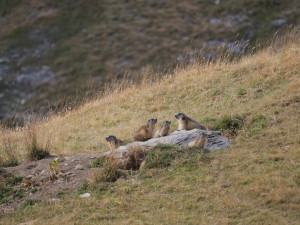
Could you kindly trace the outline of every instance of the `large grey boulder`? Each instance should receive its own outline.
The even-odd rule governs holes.
[[[134,142],[120,147],[114,151],[107,152],[102,156],[112,156],[117,159],[126,159],[131,154],[127,154],[131,149],[153,147],[160,143],[163,144],[177,145],[187,147],[190,142],[204,133],[207,133],[207,142],[204,149],[211,152],[219,149],[223,149],[228,147],[230,143],[229,139],[223,136],[222,136],[221,132],[217,131],[207,131],[196,129],[188,131],[187,130],[176,131],[165,137],[153,138],[147,141],[143,142]]]

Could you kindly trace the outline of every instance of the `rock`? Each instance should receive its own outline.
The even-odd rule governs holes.
[[[9,59],[5,57],[0,57],[0,64],[3,63],[8,63],[9,61]]]
[[[216,18],[212,18],[208,21],[212,24],[216,24],[220,23],[220,19]]]
[[[158,143],[176,145],[187,147],[189,143],[199,136],[204,132],[208,133],[207,134],[207,143],[205,147],[206,150],[212,151],[220,149],[227,148],[229,145],[229,139],[228,139],[220,134],[222,133],[218,131],[205,131],[197,129],[196,129],[188,131],[184,130],[180,131],[176,131],[169,135],[164,137],[157,138],[153,138],[145,142],[135,142],[128,144],[129,145],[119,147],[116,151],[123,152],[130,148],[135,146],[146,147],[156,146]]]
[[[79,159],[75,158],[71,160],[73,161],[71,162],[77,161],[81,161]]]
[[[83,198],[87,198],[91,196],[90,193],[84,193],[86,194],[81,194],[80,197]]]
[[[118,167],[124,169],[137,169],[143,165],[142,161],[144,157],[148,154],[147,147],[153,147],[160,143],[164,144],[177,145],[187,147],[189,143],[199,136],[202,136],[203,133],[207,133],[207,142],[204,149],[211,152],[219,149],[223,149],[228,147],[230,143],[229,139],[221,135],[221,132],[217,131],[207,131],[196,129],[188,131],[184,130],[180,131],[176,131],[168,136],[157,138],[153,138],[145,142],[134,142],[120,147],[114,151],[107,152],[102,155],[102,157],[112,157],[118,160]],[[132,163],[131,154],[127,154],[130,150],[137,147],[142,148],[147,150],[145,154],[138,157],[141,161]],[[131,168],[132,165],[136,165],[135,168]]]
[[[27,175],[25,179],[27,180],[31,180],[29,179],[34,178],[34,175],[29,175],[28,176]]]
[[[83,170],[83,166],[79,164],[74,168],[77,170]]]
[[[280,18],[278,19],[276,19],[271,22],[271,25],[276,28],[279,28],[283,26],[288,24],[288,21],[286,19]]]
[[[65,163],[61,165],[65,166],[68,166],[70,164],[67,163]]]

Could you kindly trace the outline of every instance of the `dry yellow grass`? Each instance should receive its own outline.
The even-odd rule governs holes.
[[[268,48],[234,63],[219,62],[207,65],[191,65],[184,69],[179,69],[161,79],[132,86],[106,95],[62,116],[54,116],[46,122],[34,125],[38,132],[38,141],[43,142],[50,140],[51,153],[68,155],[84,153],[100,153],[109,150],[104,137],[111,134],[125,140],[130,139],[133,132],[150,118],[157,117],[160,124],[165,120],[172,120],[172,129],[177,129],[174,114],[180,111],[185,113],[197,120],[202,121],[206,118],[219,118],[225,115],[233,115],[237,114],[246,116],[245,125],[231,145],[229,149],[209,154],[208,160],[179,164],[163,170],[153,169],[147,170],[127,180],[120,180],[92,193],[92,197],[88,199],[81,199],[76,196],[68,196],[60,202],[39,204],[30,208],[2,218],[3,224],[13,224],[32,220],[34,224],[72,224],[76,223],[81,224],[300,224],[300,115],[300,36],[294,34],[294,40],[288,42],[281,48]],[[24,137],[27,131],[5,130],[3,132],[16,143],[16,152],[22,160]],[[267,122],[261,126],[255,123],[261,115]],[[239,94],[242,88],[244,94]]]

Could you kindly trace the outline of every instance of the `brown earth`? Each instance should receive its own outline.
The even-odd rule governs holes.
[[[66,192],[70,192],[77,191],[87,181],[94,169],[87,166],[99,156],[95,155],[88,155],[80,155],[69,157],[58,157],[52,156],[48,158],[37,161],[26,162],[18,166],[5,168],[5,171],[15,176],[24,176],[25,178],[22,183],[15,186],[17,188],[24,187],[24,198],[18,198],[14,195],[10,197],[12,201],[8,201],[0,205],[0,212],[5,213],[13,211],[15,207],[23,203],[28,199],[40,201],[48,198],[51,201],[55,201]],[[60,175],[53,179],[51,179],[49,165],[57,157],[59,160]],[[30,186],[26,187],[24,180],[30,180],[31,178]],[[77,165],[82,165],[82,169],[75,169]],[[36,188],[35,192],[31,191]]]

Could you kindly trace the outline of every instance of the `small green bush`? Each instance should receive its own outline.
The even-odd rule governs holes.
[[[268,121],[268,118],[266,116],[262,115],[259,115],[253,118],[248,126],[251,135],[256,135],[260,134],[267,125]]]
[[[5,179],[5,184],[8,186],[13,186],[19,183],[21,183],[24,178],[24,176],[11,176],[13,177],[9,177]]]
[[[33,193],[37,192],[37,188],[33,188],[29,191],[32,193]]]
[[[29,206],[33,206],[35,204],[39,202],[39,200],[28,199],[22,204],[21,208],[25,208]]]
[[[88,168],[92,168],[101,167],[103,165],[104,159],[102,158],[98,158],[96,159],[87,166]]]
[[[247,93],[246,89],[241,88],[241,89],[238,90],[237,95],[241,96],[247,94]]]
[[[220,120],[216,121],[216,122],[213,127],[214,130],[227,131],[236,131],[241,129],[244,125],[244,118],[243,116],[239,116],[237,115],[233,116],[225,115]]]
[[[170,166],[173,160],[175,160],[176,156],[176,154],[171,151],[153,151],[148,154],[145,160],[145,167],[150,169],[151,168],[164,168]]]
[[[89,188],[89,184],[86,182],[79,188],[78,193],[81,194],[88,190]]]

